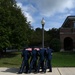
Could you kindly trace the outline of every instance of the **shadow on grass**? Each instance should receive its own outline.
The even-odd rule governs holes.
[[[75,54],[75,52],[71,51],[67,51],[63,52],[59,52],[62,54],[71,54],[69,55]]]
[[[7,52],[9,53],[4,53],[2,58],[11,58],[16,56],[20,54],[20,52]]]
[[[71,51],[69,52],[54,52],[55,55],[75,55],[75,52]]]
[[[18,64],[6,62],[3,62],[4,65],[18,65]]]

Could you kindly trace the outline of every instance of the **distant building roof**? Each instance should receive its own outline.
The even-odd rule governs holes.
[[[71,21],[75,21],[75,16],[68,16],[65,20],[62,26],[61,25],[61,29],[62,27],[66,27],[66,24],[69,22],[67,21],[73,20]]]
[[[71,19],[75,19],[75,16],[69,16],[66,18]]]

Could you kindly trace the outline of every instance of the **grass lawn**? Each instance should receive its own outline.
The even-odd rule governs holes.
[[[52,62],[52,66],[55,67],[75,67],[75,52],[55,52],[54,54],[53,52]],[[16,52],[14,53],[7,53],[4,57],[0,59],[0,67],[20,67],[22,59],[21,56],[21,52]]]
[[[53,53],[52,66],[57,67],[75,67],[75,52],[60,52],[56,53]]]
[[[20,67],[21,61],[22,63],[21,52],[13,52],[11,53],[6,53],[4,57],[3,55],[3,58],[0,59],[0,67]]]

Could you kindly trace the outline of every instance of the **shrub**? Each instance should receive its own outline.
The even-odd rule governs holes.
[[[60,51],[61,46],[60,45],[60,40],[55,38],[51,40],[50,45],[54,52],[56,52]]]

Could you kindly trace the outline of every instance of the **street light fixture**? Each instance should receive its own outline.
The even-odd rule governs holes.
[[[43,17],[41,21],[42,29],[42,48],[44,48],[44,29],[45,21]]]

